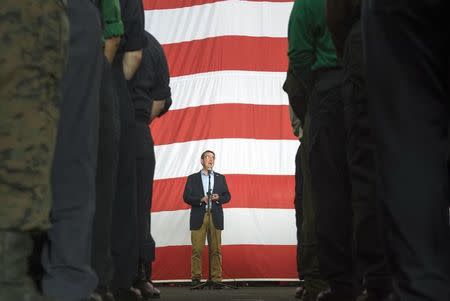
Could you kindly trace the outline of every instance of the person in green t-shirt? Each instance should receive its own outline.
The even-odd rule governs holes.
[[[361,0],[327,0],[327,23],[344,70],[342,92],[344,99],[345,125],[347,136],[347,160],[352,190],[351,199],[351,214],[342,210],[342,219],[353,219],[353,227],[346,233],[342,233],[341,237],[350,236],[354,238],[353,250],[354,258],[353,262],[356,268],[351,269],[356,272],[354,277],[358,284],[363,282],[364,292],[361,298],[365,296],[367,300],[386,300],[393,290],[392,277],[389,271],[384,242],[381,235],[381,217],[377,209],[379,201],[376,196],[375,141],[373,129],[370,125],[368,113],[368,98],[364,71],[361,24],[360,20],[361,10]],[[333,252],[335,262],[341,260],[339,252]],[[352,251],[348,246],[348,252]]]
[[[109,301],[114,300],[110,289],[113,267],[111,250],[112,216],[112,203],[115,197],[119,142],[119,108],[117,93],[113,84],[111,66],[124,31],[124,27],[121,18],[120,4],[118,0],[99,0],[98,5],[103,27],[104,52],[102,77],[101,81],[100,92],[99,132],[96,183],[96,211],[94,216],[93,229],[92,256],[92,266],[98,277],[98,284],[96,290],[91,296],[91,301]]]
[[[341,262],[334,262],[329,251],[338,252],[351,246],[351,236],[346,239],[336,235],[351,230],[351,218],[340,220],[342,213],[351,214],[350,201],[350,186],[346,158],[346,142],[344,123],[343,100],[341,95],[342,69],[339,63],[330,33],[327,27],[325,11],[326,0],[295,0],[289,21],[288,38],[289,73],[295,78],[298,98],[291,106],[304,123],[301,156],[304,179],[304,189],[311,188],[308,197],[303,196],[303,223],[301,244],[303,268],[307,295],[302,296],[304,300],[314,300],[318,290],[323,290],[317,297],[318,301],[329,300],[352,300],[354,295],[351,252],[345,253]],[[311,271],[314,279],[325,279],[330,288],[324,289],[323,281],[314,287],[308,284],[308,270],[304,265],[314,267]],[[307,179],[309,184],[305,185]]]
[[[324,14],[324,1],[296,0],[292,9],[288,26],[288,49],[289,65],[286,82],[283,87],[288,94],[293,113],[298,117],[300,126],[302,130],[301,144],[297,152],[296,161],[296,209],[298,240],[298,249],[297,260],[299,275],[304,280],[303,289],[298,288],[295,295],[304,300],[315,300],[318,293],[327,287],[326,283],[322,278],[319,267],[316,232],[316,225],[311,183],[311,174],[309,162],[310,136],[310,116],[308,108],[310,104],[310,98],[314,85],[314,70],[336,67],[338,63],[332,42],[326,29]]]

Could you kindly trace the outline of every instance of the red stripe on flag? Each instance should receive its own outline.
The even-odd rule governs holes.
[[[221,247],[222,255],[223,279],[276,279],[298,279],[296,268],[296,245],[287,246],[251,245],[228,245]],[[191,246],[172,246],[170,247],[162,247],[156,248],[156,260],[153,264],[153,280],[189,280],[191,277],[190,267],[191,259]],[[208,277],[208,269],[207,250],[206,246],[203,255],[202,275],[204,279]]]
[[[294,176],[286,175],[226,175],[227,183],[232,196],[230,203],[224,205],[224,208],[249,208],[290,209],[294,208],[293,199],[294,201]],[[178,178],[155,180],[153,190],[152,212],[188,209],[191,207],[183,202],[183,193],[186,181],[185,177]]]
[[[165,9],[170,9],[187,7],[211,3],[221,2],[225,0],[143,0],[144,10]],[[293,2],[293,0],[248,0],[254,2]]]
[[[219,104],[213,105],[194,107],[171,111],[168,112],[164,117],[154,120],[151,125],[152,136],[156,145],[160,145],[191,141],[195,140],[229,138],[273,139],[292,140],[298,139],[293,134],[289,120],[289,110],[287,105],[263,105],[241,104]],[[200,121],[214,121],[212,122],[202,122]]]
[[[170,69],[170,73],[172,77],[198,73],[225,70],[246,70],[253,71],[286,72],[288,63],[287,54],[287,38],[261,37],[233,36],[222,36],[220,37],[208,38],[200,40],[163,45]]]

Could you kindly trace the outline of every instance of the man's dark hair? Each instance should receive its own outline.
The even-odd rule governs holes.
[[[204,159],[204,157],[206,154],[207,153],[212,153],[215,159],[215,153],[214,152],[210,150],[208,150],[204,151],[201,155],[201,159]]]

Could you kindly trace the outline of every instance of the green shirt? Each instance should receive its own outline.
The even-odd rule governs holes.
[[[291,13],[288,26],[288,48],[289,64],[295,75],[301,78],[309,77],[310,72],[323,68],[330,68],[338,66],[338,62],[335,49],[329,32],[327,26],[325,12],[326,4],[326,0],[295,0]]]
[[[103,38],[106,39],[117,36],[123,35],[124,31],[124,26],[122,22],[121,15],[120,5],[119,0],[100,0],[100,12],[102,19],[104,32],[103,33]]]

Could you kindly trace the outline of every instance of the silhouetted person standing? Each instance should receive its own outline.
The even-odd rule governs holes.
[[[68,10],[70,25],[70,40],[68,61],[62,83],[62,101],[60,107],[61,112],[52,171],[52,196],[53,202],[50,216],[52,225],[48,233],[50,240],[43,253],[43,263],[45,274],[42,282],[44,294],[59,300],[81,300],[88,298],[97,285],[97,277],[91,266],[91,250],[93,219],[95,211],[96,189],[95,181],[96,177],[98,136],[100,83],[103,63],[101,23],[97,7],[90,0],[68,0]]]
[[[161,116],[167,112],[172,102],[169,84],[169,71],[165,55],[162,47],[156,39],[150,34],[146,32],[146,45],[143,51],[143,57],[139,68],[130,82],[130,89],[135,111],[136,125],[136,164],[137,196],[138,240],[139,258],[138,273],[133,286],[140,290],[144,298],[149,297],[156,297],[160,295],[160,291],[151,284],[152,263],[155,259],[155,243],[151,233],[151,215],[153,182],[156,160],[155,161],[154,143],[149,126],[154,119]]]
[[[337,224],[331,225],[330,240],[336,237],[336,246],[350,254],[355,254],[351,260],[346,261],[347,257],[341,258],[342,253],[331,247],[326,250],[331,261],[347,263],[347,270],[342,270],[349,275],[354,275],[356,282],[356,293],[360,292],[362,283],[366,290],[368,300],[384,300],[392,291],[392,280],[388,268],[386,255],[380,229],[381,225],[378,202],[375,192],[376,183],[375,170],[375,142],[372,128],[368,121],[366,80],[363,72],[364,68],[360,17],[361,5],[361,0],[327,0],[327,21],[338,55],[343,65],[343,85],[342,89],[344,114],[345,121],[347,161],[351,186],[350,211],[337,211],[342,214],[336,217]],[[352,227],[347,228],[340,227],[342,220],[353,220]],[[346,238],[353,237],[353,241]]]
[[[450,2],[446,0],[416,1],[365,1],[363,3],[363,36],[369,100],[369,114],[376,138],[376,150],[380,184],[377,191],[382,202],[384,232],[387,237],[387,245],[396,288],[401,300],[409,301],[428,300],[441,301],[450,299],[450,229],[448,224],[449,178],[447,163],[449,149],[448,140],[449,107],[450,103],[449,87],[450,22],[448,17]]]
[[[26,301],[30,300],[37,301],[50,300],[39,294],[28,272],[28,258],[33,251],[32,233],[47,230],[49,226],[49,214],[52,202],[50,177],[60,111],[59,107],[61,103],[60,86],[67,57],[69,34],[69,23],[64,3],[59,0],[4,0],[0,6],[0,38],[2,42],[0,54],[0,221],[0,300]]]
[[[138,259],[137,209],[136,186],[136,129],[134,108],[131,98],[128,83],[139,67],[142,57],[142,50],[145,46],[144,31],[144,14],[141,0],[120,0],[122,19],[125,32],[112,65],[114,84],[118,95],[120,112],[120,136],[119,155],[116,194],[113,205],[113,211],[112,240],[111,244],[114,268],[114,272],[111,284],[111,288],[117,300],[141,300],[140,292],[132,288],[133,282],[137,273]]]
[[[296,292],[296,297],[305,300],[315,300],[318,293],[327,287],[319,271],[319,264],[317,252],[317,242],[314,201],[312,193],[310,164],[311,134],[310,128],[311,120],[309,105],[314,83],[314,76],[312,66],[330,65],[334,66],[337,62],[328,60],[323,54],[330,51],[325,47],[332,49],[329,45],[317,42],[326,32],[325,24],[320,24],[322,18],[315,18],[317,11],[321,12],[321,6],[311,1],[295,1],[290,15],[288,27],[288,49],[289,65],[286,80],[282,88],[287,92],[293,112],[298,117],[302,132],[301,143],[298,148],[295,161],[296,166],[295,201],[297,228],[298,252],[297,256],[298,266],[304,280],[304,290]],[[321,26],[325,31],[315,30],[316,26]],[[313,37],[313,32],[317,32],[317,37]]]
[[[121,35],[125,32],[121,17],[119,0],[99,0],[98,6],[103,26],[103,36],[104,40],[102,74],[100,90],[99,142],[98,151],[98,160],[96,178],[96,209],[93,227],[92,260],[92,266],[96,273],[99,281],[96,290],[91,296],[91,301],[97,301],[101,299],[105,301],[113,301],[110,285],[114,269],[111,251],[112,219],[112,208],[116,193],[117,171],[120,133],[119,112],[119,105],[116,90],[113,82],[111,66],[120,43]]]

